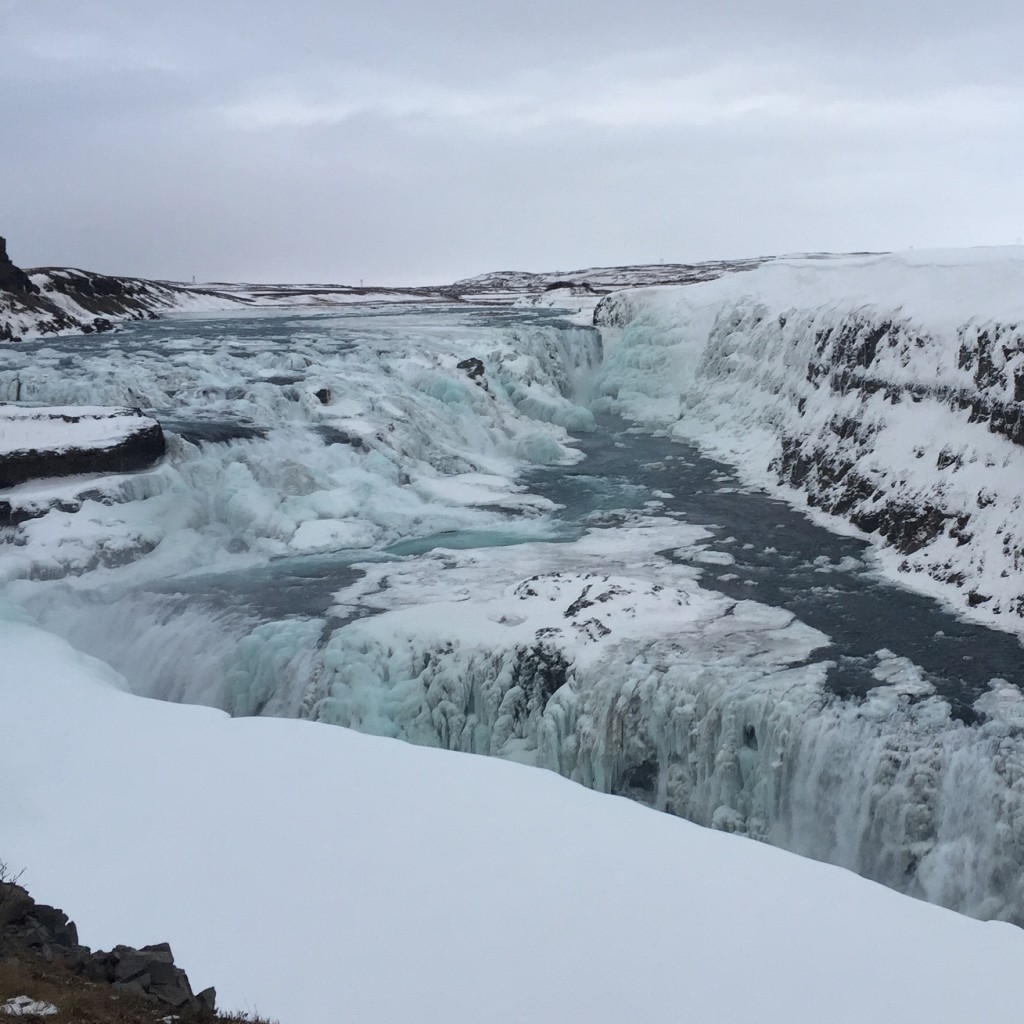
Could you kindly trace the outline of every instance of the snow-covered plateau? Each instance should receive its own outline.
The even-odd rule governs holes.
[[[616,274],[548,275],[534,301],[489,303],[501,274],[460,283],[470,301],[324,306],[278,294],[273,308],[194,312],[84,336],[27,340],[0,350],[0,397],[23,418],[44,407],[128,407],[162,423],[168,453],[153,469],[27,480],[0,493],[16,515],[0,532],[0,678],[8,721],[0,853],[42,899],[63,904],[90,944],[169,940],[194,981],[291,1022],[336,1019],[341,1000],[354,1019],[620,1020],[690,1011],[715,1019],[973,1021],[1020,1018],[1019,929],[971,921],[765,845],[807,855],[971,916],[1024,924],[1024,720],[1019,519],[1024,473],[1019,431],[1024,252],[999,251],[763,261],[686,270],[688,284],[598,294]],[[83,889],[81,864],[104,864],[109,885]],[[597,329],[580,322],[597,301]]]

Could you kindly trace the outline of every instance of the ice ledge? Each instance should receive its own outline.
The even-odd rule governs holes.
[[[37,479],[97,473],[122,473],[146,469],[162,457],[167,447],[160,424],[137,409],[97,407],[27,407],[0,405],[0,488],[9,488]]]

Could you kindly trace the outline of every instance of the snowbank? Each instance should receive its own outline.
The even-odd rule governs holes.
[[[476,1022],[665,1020],[678,1018],[794,1024],[888,1022],[1017,1024],[1024,995],[1024,932],[1009,926],[973,921],[897,894],[845,872],[593,793],[540,770],[400,744],[306,722],[229,718],[214,710],[145,700],[124,693],[110,670],[28,624],[0,624],[0,688],[6,737],[0,749],[5,858],[37,893],[71,913],[91,946],[167,939],[196,984],[217,983],[221,1006],[242,1006],[296,1024],[350,1020]]]

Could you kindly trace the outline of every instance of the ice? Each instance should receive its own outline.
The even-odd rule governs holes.
[[[274,330],[231,337],[232,321],[215,321],[216,343],[199,334],[183,359],[167,360],[152,335],[168,326],[137,325],[76,351],[74,375],[61,368],[66,352],[38,348],[31,362],[0,372],[0,388],[31,402],[129,403],[172,414],[177,422],[218,420],[258,429],[257,436],[197,445],[173,434],[160,492],[141,502],[83,505],[84,514],[56,514],[21,524],[13,538],[17,557],[4,560],[4,577],[85,573],[99,562],[139,561],[134,574],[151,578],[216,565],[338,546],[381,547],[411,535],[504,528],[508,510],[547,506],[524,494],[513,478],[523,464],[571,463],[579,459],[564,426],[593,426],[590,414],[573,403],[576,391],[600,358],[599,340],[594,330],[549,326],[480,332],[449,319],[391,314],[387,330],[367,314],[302,316],[290,311],[278,318],[290,347],[283,353]],[[466,352],[479,351],[487,372],[476,382],[455,365]],[[272,384],[267,377],[288,370],[297,379],[291,384]],[[261,325],[278,323],[264,314]]]
[[[724,598],[698,586],[692,569],[664,562],[654,553],[678,543],[695,528],[652,518],[632,532],[593,534],[573,544],[523,545],[513,549],[436,552],[431,563],[378,563],[337,596],[336,615],[375,607],[383,613],[335,629],[306,668],[309,677],[298,693],[296,673],[281,675],[272,701],[302,716],[426,745],[490,755],[549,768],[601,791],[623,794],[704,824],[724,828],[845,866],[888,885],[978,916],[1024,921],[1024,889],[1019,871],[1006,868],[1024,860],[1020,836],[1002,823],[1024,820],[1019,781],[1024,775],[1020,744],[1007,740],[1008,711],[973,729],[954,719],[915,664],[881,651],[874,673],[880,684],[863,702],[839,701],[824,687],[829,662],[808,660],[828,640],[776,607]],[[254,713],[260,707],[239,690],[221,702],[239,713]],[[253,664],[272,658],[274,646],[267,646]],[[1003,688],[1000,707],[1011,707]]]

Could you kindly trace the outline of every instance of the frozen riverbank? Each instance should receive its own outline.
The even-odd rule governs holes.
[[[1024,489],[1024,253],[1014,248],[836,259],[777,261],[747,273],[681,289],[666,288],[624,292],[603,301],[595,316],[606,328],[606,358],[598,381],[599,405],[699,444],[740,468],[748,482],[771,488],[854,525],[878,538],[883,562],[892,573],[956,606],[1019,633],[1024,632],[1024,537],[1020,528]]]

